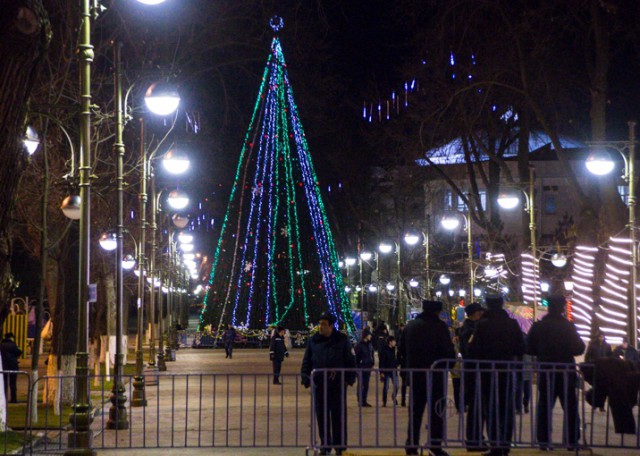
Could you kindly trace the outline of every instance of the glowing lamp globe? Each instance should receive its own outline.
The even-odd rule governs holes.
[[[194,237],[193,235],[189,233],[182,232],[178,234],[178,238],[179,242],[184,243],[189,243],[193,242]]]
[[[476,288],[475,290],[474,288],[474,296],[476,297],[480,297],[482,293],[481,289]]]
[[[442,296],[442,291],[436,291],[435,295],[437,296],[435,297],[439,297],[438,298]]]
[[[360,258],[364,261],[370,261],[373,255],[372,253],[367,251],[364,251],[360,253]]]
[[[190,253],[188,252],[193,252],[194,249],[194,245],[189,243],[181,243],[180,245],[180,249],[184,252]]]
[[[156,115],[165,116],[172,114],[178,108],[180,101],[180,97],[176,89],[169,84],[162,82],[158,82],[149,87],[145,95],[145,103],[148,109]]]
[[[441,219],[441,223],[442,227],[448,230],[454,230],[458,228],[460,224],[460,222],[458,218],[454,216],[451,216],[447,215],[449,216],[445,216]]]
[[[133,256],[129,254],[127,254],[122,260],[121,264],[123,269],[127,270],[131,270],[135,265],[136,262]]]
[[[188,195],[184,192],[180,190],[172,190],[168,196],[167,201],[170,207],[177,210],[181,210],[186,208],[189,204],[189,199]]]
[[[351,266],[355,265],[357,261],[356,259],[351,257],[348,257],[344,259],[346,266]]]
[[[598,151],[590,154],[587,158],[585,164],[589,172],[597,176],[609,174],[615,168],[615,164],[608,153],[604,151]]]
[[[172,174],[176,174],[176,175],[185,173],[189,169],[190,163],[189,158],[185,152],[180,149],[175,148],[170,150],[163,156],[162,163],[165,170]]]
[[[565,280],[564,283],[564,287],[566,291],[572,291],[574,287],[574,282],[571,280]]]
[[[549,283],[547,282],[541,282],[540,284],[540,288],[543,293],[547,293],[549,291],[550,287]]]
[[[99,241],[101,248],[107,251],[112,251],[116,249],[117,245],[117,236],[115,232],[105,232],[100,236]]]
[[[409,282],[410,287],[415,288],[419,286],[419,282],[417,280],[413,279],[412,278]]]
[[[29,155],[32,155],[37,149],[40,143],[39,137],[36,131],[32,126],[28,126],[25,137],[24,136],[23,142],[26,148]]]
[[[448,285],[451,281],[450,277],[447,277],[449,276],[442,274],[439,278],[439,282],[443,285]]]
[[[346,293],[350,293],[351,291],[351,287],[347,286],[346,285],[344,289]]]
[[[370,285],[368,288],[369,292],[375,293],[377,291],[377,287],[374,285]]]
[[[72,220],[79,220],[81,217],[81,197],[77,195],[68,195],[62,202],[60,208],[66,217]]]
[[[552,255],[551,259],[551,263],[557,268],[563,268],[567,263],[567,258],[564,254],[558,253],[556,253]]]
[[[386,289],[389,291],[393,291],[395,289],[395,285],[391,283],[389,283],[386,285]]]
[[[517,195],[513,192],[505,191],[501,191],[497,199],[498,204],[503,208],[509,210],[517,207],[520,201]]]
[[[174,214],[172,217],[172,221],[175,227],[179,229],[184,229],[189,223],[189,218],[187,215],[181,214]]]
[[[405,243],[412,246],[417,244],[420,240],[420,236],[414,233],[407,233],[404,237],[404,239]]]
[[[460,289],[458,292],[459,296],[461,297],[465,297],[466,295],[466,290],[464,289]]]
[[[384,254],[388,254],[389,253],[393,250],[393,246],[391,244],[385,243],[381,243],[379,246],[379,251]]]

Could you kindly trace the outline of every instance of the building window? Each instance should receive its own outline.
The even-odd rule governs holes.
[[[445,190],[444,199],[444,210],[456,210],[462,212],[467,212],[467,206],[461,196],[454,194],[452,190]],[[487,194],[485,190],[479,191],[480,202],[483,210],[486,210],[487,202]],[[455,199],[455,206],[454,203],[454,197]]]
[[[553,194],[548,194],[544,195],[544,213],[548,215],[552,215],[557,213],[557,195]]]

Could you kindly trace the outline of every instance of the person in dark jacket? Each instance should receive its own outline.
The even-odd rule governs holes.
[[[401,351],[401,356],[405,360],[411,393],[411,400],[409,406],[409,416],[408,435],[405,448],[406,454],[417,454],[420,446],[420,432],[423,415],[428,398],[432,399],[429,405],[429,426],[430,438],[428,444],[430,451],[437,456],[445,456],[449,454],[441,448],[444,429],[442,417],[438,410],[444,397],[444,389],[446,377],[442,372],[435,372],[429,376],[429,382],[427,382],[427,374],[423,371],[412,371],[412,369],[429,369],[435,361],[443,359],[455,360],[455,350],[446,324],[438,318],[443,306],[441,302],[424,300],[423,305],[423,312],[407,324],[402,334]]]
[[[229,323],[224,333],[222,338],[224,345],[226,354],[225,358],[232,358],[233,345],[236,337],[236,331],[234,327]]]
[[[392,336],[387,337],[387,344],[379,353],[379,366],[381,379],[384,383],[383,388],[383,407],[386,407],[389,385],[391,382],[393,386],[392,400],[395,405],[397,405],[396,397],[398,389],[398,372],[397,370],[399,363],[396,353],[396,339]]]
[[[563,296],[557,295],[548,296],[548,314],[539,321],[535,322],[529,332],[527,340],[527,353],[536,357],[540,365],[538,376],[537,439],[539,447],[544,450],[551,449],[552,421],[552,410],[558,397],[565,414],[563,436],[567,437],[566,445],[570,448],[575,448],[580,437],[578,409],[578,404],[576,395],[577,377],[574,366],[575,362],[574,357],[582,354],[585,350],[585,346],[574,325],[565,318],[566,300]],[[552,363],[562,363],[570,365],[565,367]]]
[[[525,343],[523,335],[518,323],[503,309],[503,298],[499,296],[487,296],[486,303],[488,310],[482,319],[478,321],[473,335],[469,342],[468,351],[468,357],[475,360],[490,361],[479,364],[483,371],[481,375],[481,390],[483,407],[487,414],[487,424],[491,450],[485,454],[493,456],[509,454],[513,430],[513,422],[514,410],[512,377],[508,373],[510,361],[521,359],[525,351]]]
[[[348,337],[334,328],[335,318],[331,313],[326,312],[319,317],[319,331],[309,339],[302,362],[301,371],[302,384],[307,388],[313,383],[314,387],[314,405],[322,447],[320,454],[329,454],[333,447],[336,451],[339,456],[346,449],[347,439],[346,385],[354,385],[356,376],[355,372],[356,362],[354,352]],[[313,380],[311,376],[312,370],[322,370],[315,373]]]
[[[374,350],[379,353],[380,349],[386,345],[386,340],[389,335],[388,329],[384,321],[380,321],[377,327],[373,336],[373,342]]]
[[[281,326],[278,326],[274,335],[271,339],[270,346],[270,359],[273,365],[273,372],[274,376],[273,380],[273,384],[277,385],[281,384],[279,379],[282,363],[289,354],[285,342],[285,328]]]
[[[404,407],[406,406],[406,402],[408,383],[408,379],[406,374],[403,368],[406,368],[402,355],[400,346],[402,339],[402,335],[405,328],[405,324],[401,322],[398,326],[398,333],[396,338],[397,344],[397,350],[396,352],[398,360],[398,364],[400,367],[400,374],[401,386],[400,390],[401,398],[401,406]]]
[[[622,341],[622,344],[616,348],[613,352],[613,356],[628,361],[635,363],[638,363],[640,360],[638,353],[636,349],[629,345],[628,338],[624,337]]]
[[[598,330],[597,330],[593,338],[588,345],[587,350],[585,356],[585,363],[594,363],[597,359],[612,356],[612,350],[610,344],[606,342],[604,334]]]
[[[372,335],[366,327],[362,332],[361,339],[356,345],[355,348],[356,366],[360,369],[358,372],[358,383],[357,396],[358,404],[362,407],[372,407],[367,401],[371,372],[375,362],[372,340]]]
[[[2,359],[2,371],[17,371],[19,368],[19,358],[22,354],[22,352],[15,343],[13,333],[6,333],[3,339],[0,343],[0,352]],[[4,379],[5,397],[10,403],[17,403],[17,374],[5,372],[3,374]],[[10,402],[8,394],[10,389],[11,397]]]

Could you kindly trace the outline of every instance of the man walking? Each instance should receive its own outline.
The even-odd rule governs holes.
[[[539,321],[534,323],[529,332],[527,343],[527,352],[531,355],[536,356],[540,366],[538,381],[538,393],[537,438],[539,447],[544,450],[551,450],[552,419],[553,406],[558,397],[565,413],[563,439],[569,449],[576,447],[580,436],[579,427],[578,406],[576,394],[576,386],[577,378],[574,366],[575,362],[574,357],[583,354],[585,346],[574,325],[564,317],[566,302],[564,296],[554,295],[548,297],[548,314]],[[553,363],[566,363],[567,366],[554,365]]]
[[[0,349],[2,360],[2,369],[6,372],[3,374],[4,378],[5,397],[8,402],[15,403],[17,402],[17,373],[8,373],[7,371],[17,371],[19,368],[19,358],[22,353],[15,342],[13,333],[6,333],[4,338],[0,343]],[[10,388],[11,397],[10,401],[8,394]]]
[[[320,369],[313,378],[314,392],[314,405],[322,447],[319,454],[329,454],[334,447],[337,455],[341,455],[346,448],[347,432],[346,386],[355,384],[355,368],[356,364],[355,355],[348,337],[334,328],[336,318],[330,313],[326,312],[320,316],[318,333],[311,337],[308,342],[302,363],[301,370],[302,383],[307,389],[312,383],[311,372],[315,369]],[[347,371],[341,369],[352,369]]]
[[[225,358],[232,358],[233,345],[236,337],[236,331],[234,327],[229,323],[223,335],[223,341],[226,355]]]
[[[279,379],[282,363],[285,357],[288,357],[289,355],[285,342],[285,328],[279,325],[276,329],[275,333],[270,342],[270,359],[273,365],[273,384],[277,385],[281,384]]]
[[[360,369],[358,372],[358,381],[357,396],[358,404],[362,407],[371,407],[367,400],[371,374],[371,370],[374,366],[375,361],[374,354],[374,348],[372,342],[372,335],[366,327],[362,332],[361,339],[355,346],[356,367]]]
[[[409,370],[406,374],[409,379],[410,393],[408,434],[405,450],[408,455],[417,455],[420,444],[420,431],[423,415],[429,397],[430,398],[428,417],[430,437],[429,448],[432,453],[437,456],[448,456],[447,452],[442,449],[442,440],[444,431],[442,416],[437,412],[442,408],[440,403],[444,399],[444,384],[445,376],[439,372],[435,372],[427,378],[426,372],[420,371],[412,371],[412,369],[429,369],[434,362],[441,359],[455,360],[455,352],[447,326],[438,316],[442,309],[442,302],[424,300],[423,305],[423,312],[407,324],[402,334],[402,340],[400,345],[401,355]]]
[[[468,355],[470,359],[489,361],[479,364],[482,371],[481,378],[482,382],[481,387],[483,408],[486,410],[488,431],[491,449],[483,454],[490,456],[509,455],[513,430],[513,418],[514,414],[513,399],[513,377],[509,375],[510,361],[521,359],[525,351],[525,344],[522,332],[518,324],[503,308],[504,302],[502,296],[488,296],[486,299],[487,311],[483,318],[477,322],[475,331],[469,342]]]

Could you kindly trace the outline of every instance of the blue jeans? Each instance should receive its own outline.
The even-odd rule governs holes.
[[[384,377],[383,394],[383,406],[386,405],[389,386],[391,382],[393,385],[393,391],[391,399],[395,402],[398,389],[398,375],[396,370],[389,372],[383,372],[380,374]]]

